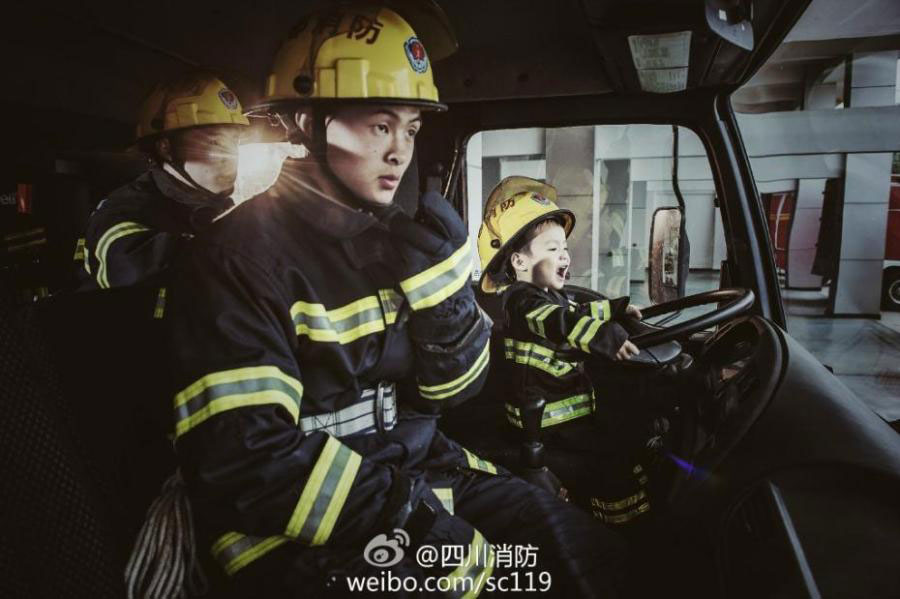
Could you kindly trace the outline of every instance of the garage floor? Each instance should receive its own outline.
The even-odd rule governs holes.
[[[782,295],[786,313],[788,333],[805,347],[824,364],[830,366],[841,381],[872,409],[888,421],[900,421],[900,313],[884,312],[880,320],[860,318],[832,318],[824,315],[827,303],[827,291],[805,291],[782,289]],[[687,294],[693,294],[719,287],[718,272],[700,271],[689,273]],[[633,282],[631,286],[631,302],[639,305],[650,305],[644,282]],[[688,318],[708,309],[704,307],[686,311],[677,320]]]
[[[833,318],[824,316],[828,293],[821,291],[782,290],[785,309],[788,315],[788,332],[826,365],[831,366],[840,380],[875,411],[890,422],[900,420],[900,313],[884,312],[880,320],[857,318]]]

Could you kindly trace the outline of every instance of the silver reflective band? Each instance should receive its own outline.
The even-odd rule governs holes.
[[[387,431],[393,429],[397,421],[396,389],[394,383],[381,383],[375,388],[365,389],[361,394],[359,402],[352,405],[333,412],[302,417],[300,421],[300,427],[304,432],[323,431],[337,437],[344,437],[352,435],[373,433],[382,428]]]

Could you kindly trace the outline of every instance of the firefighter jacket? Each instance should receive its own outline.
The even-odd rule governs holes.
[[[451,344],[416,342],[407,332],[413,302],[426,313],[468,290],[472,257],[467,243],[448,258],[401,281],[395,267],[404,262],[387,230],[372,214],[338,204],[318,187],[315,162],[289,160],[273,189],[242,204],[195,239],[191,252],[182,254],[172,272],[167,316],[176,386],[174,406],[176,449],[200,529],[214,541],[213,553],[229,575],[281,545],[359,547],[374,536],[391,507],[392,483],[401,471],[412,478],[437,467],[496,470],[436,432],[437,411],[477,394],[487,375],[489,326],[473,300],[457,301],[440,316],[455,321],[459,332]]]
[[[76,258],[84,263],[79,269],[79,288],[83,290],[133,285],[156,277],[170,265],[173,259],[196,233],[210,223],[213,218],[231,206],[233,201],[226,197],[191,188],[160,168],[153,168],[130,183],[116,190],[100,203],[89,219],[85,237],[76,249]]]
[[[552,289],[546,291],[530,283],[520,282],[503,289],[501,298],[506,321],[503,333],[504,369],[515,390],[514,401],[506,404],[507,419],[514,426],[522,428],[520,407],[525,400],[539,396],[546,401],[542,419],[542,428],[570,421],[594,412],[595,400],[591,383],[584,371],[583,364],[588,354],[613,358],[628,336],[625,330],[612,320],[623,315],[629,298],[598,300],[580,304],[571,301],[563,294]]]

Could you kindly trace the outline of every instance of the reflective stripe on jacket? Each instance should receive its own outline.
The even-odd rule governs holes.
[[[628,297],[614,300],[600,300],[579,304],[571,301],[563,294],[551,289],[546,291],[530,283],[521,282],[510,286],[501,293],[506,321],[504,336],[504,371],[514,390],[506,407],[507,419],[512,425],[522,428],[520,407],[526,399],[538,396],[546,401],[542,421],[542,427],[554,426],[589,414],[594,410],[595,393],[582,365],[588,354],[612,357],[628,337],[624,329],[612,320],[621,315],[628,303]],[[598,399],[602,397],[602,390],[596,390]]]

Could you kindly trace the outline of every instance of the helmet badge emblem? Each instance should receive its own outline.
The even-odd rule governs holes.
[[[416,73],[423,73],[427,71],[428,67],[428,59],[423,45],[416,36],[412,36],[404,43],[404,47],[406,54],[411,66]]]
[[[226,88],[223,88],[218,91],[218,96],[222,102],[225,107],[230,110],[237,110],[239,103],[237,97],[232,91]]]
[[[540,205],[546,206],[550,204],[550,202],[547,198],[542,195],[537,193],[533,193],[531,197],[534,201]]]

